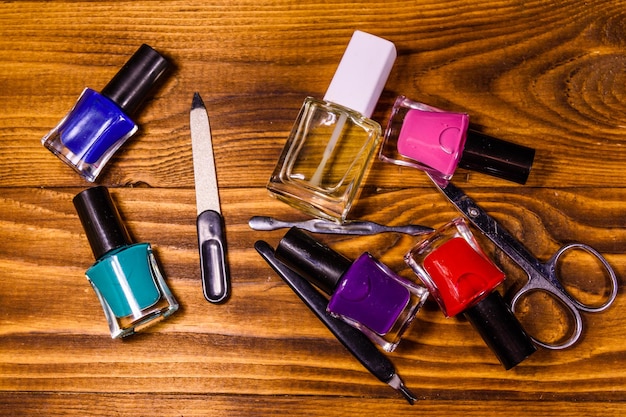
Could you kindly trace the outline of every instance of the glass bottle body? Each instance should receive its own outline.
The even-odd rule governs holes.
[[[314,216],[342,223],[346,220],[348,213],[356,198],[362,181],[370,164],[381,137],[381,128],[378,123],[348,108],[329,102],[308,97],[305,100],[267,187],[271,194],[290,205]]]
[[[124,142],[138,130],[137,125],[110,99],[87,87],[82,93],[74,106],[58,125],[42,138],[42,144],[87,180],[93,182],[111,157]]]
[[[396,99],[385,133],[384,140],[379,153],[379,158],[383,161],[419,169],[429,173],[438,183],[445,185],[452,177],[461,159],[466,141],[469,124],[469,116],[464,113],[448,112],[401,96]]]
[[[433,296],[446,316],[450,317],[455,316],[476,304],[491,293],[505,278],[504,274],[485,254],[472,234],[467,224],[463,218],[458,218],[445,225],[428,238],[414,247],[410,252],[405,255],[405,261],[418,276]]]
[[[332,315],[341,319],[360,330],[386,351],[392,352],[398,345],[403,335],[413,320],[428,296],[428,292],[425,288],[398,275],[368,253],[363,253],[342,276],[328,303],[328,312]]]
[[[112,338],[124,337],[130,335],[143,328],[169,316],[178,310],[179,306],[168,287],[152,252],[151,245],[147,243],[137,243],[111,251],[101,258],[91,267],[86,272],[87,278],[94,289],[102,306],[109,325]]]

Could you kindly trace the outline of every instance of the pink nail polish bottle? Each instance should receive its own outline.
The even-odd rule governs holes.
[[[485,135],[469,128],[469,117],[466,113],[448,112],[401,96],[396,99],[386,130],[383,143],[379,152],[379,156],[381,160],[399,165],[417,168],[427,172],[439,183],[443,186],[451,179],[456,169],[460,167],[487,174],[522,184],[526,183],[534,158],[535,150],[530,148]]]

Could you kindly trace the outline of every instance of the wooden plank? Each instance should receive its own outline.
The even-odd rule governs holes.
[[[203,416],[209,414],[215,416],[245,415],[254,416],[306,416],[315,415],[321,410],[333,416],[351,416],[367,410],[377,409],[383,403],[385,412],[391,415],[409,412],[417,412],[437,417],[443,417],[455,414],[479,417],[485,415],[484,403],[480,401],[452,401],[444,399],[437,401],[420,401],[414,410],[391,399],[377,398],[373,396],[352,398],[334,397],[278,396],[260,398],[246,395],[230,396],[214,395],[180,395],[156,396],[149,394],[120,395],[107,393],[101,394],[47,394],[28,393],[10,398],[0,393],[0,404],[4,405],[0,415],[12,416],[31,415],[45,409],[47,414],[52,417],[66,415],[71,412],[81,415],[108,415],[113,412],[120,416],[133,416],[147,411],[156,412],[165,416]],[[490,411],[498,415],[504,414],[515,417],[528,415],[543,416],[552,415],[545,411],[547,407],[559,411],[559,415],[570,417],[582,415],[594,415],[600,408],[605,415],[619,415],[625,410],[622,402],[611,403],[543,400],[512,402],[489,401]],[[10,411],[12,407],[23,409],[24,414],[14,414]]]

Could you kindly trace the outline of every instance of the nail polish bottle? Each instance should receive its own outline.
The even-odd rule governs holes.
[[[276,251],[276,258],[330,296],[327,311],[333,316],[341,319],[361,331],[386,351],[391,352],[397,347],[403,335],[428,296],[428,291],[423,287],[400,276],[366,252],[353,262],[299,229],[293,226],[285,235],[278,245]]]
[[[311,215],[341,223],[345,221],[348,213],[358,193],[360,185],[380,141],[382,129],[378,123],[370,119],[396,58],[396,51],[393,43],[365,32],[355,31],[350,41],[323,100],[307,97],[301,109],[267,187],[271,195]]]
[[[88,88],[84,89],[77,102],[67,115],[42,140],[42,144],[66,163],[88,181],[94,182],[107,162],[122,144],[139,129],[131,117],[138,109],[146,95],[158,81],[169,65],[168,61],[150,46],[143,44],[105,87],[100,93]]]
[[[86,276],[94,289],[103,309],[108,322],[112,338],[125,337],[174,313],[179,306],[165,282],[149,243],[139,243],[133,244],[106,187],[99,186],[87,189],[76,195],[73,201],[96,260],[95,264],[86,271]]]
[[[451,317],[463,313],[506,369],[510,369],[536,351],[535,346],[496,288],[505,278],[505,274],[486,256],[463,218],[458,218],[444,226],[416,246],[405,256],[405,260],[421,280],[437,302],[446,317]]]
[[[522,184],[526,183],[534,160],[535,150],[530,148],[486,135],[469,128],[469,116],[464,113],[449,112],[400,96],[396,100],[384,134],[384,139],[379,152],[379,158],[386,162],[420,169],[429,173],[442,187],[452,178],[457,166]]]

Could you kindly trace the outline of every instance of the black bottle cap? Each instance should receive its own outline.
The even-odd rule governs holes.
[[[160,54],[148,45],[143,44],[131,57],[126,63],[102,90],[101,94],[107,97],[113,101],[128,115],[132,115],[138,108],[150,90],[169,66],[169,62]]]
[[[502,364],[507,370],[517,365],[537,350],[534,344],[501,296],[499,292],[494,291],[480,302],[466,310],[464,314]]]
[[[90,244],[95,258],[99,259],[111,250],[128,245],[132,243],[130,237],[112,200],[107,188],[103,186],[97,186],[85,190],[75,196],[73,202]]]
[[[315,285],[321,290],[330,295],[334,292],[338,282],[343,275],[350,267],[352,262],[348,259],[327,246],[318,241],[300,229],[292,227],[285,235],[276,248],[275,255],[277,259]]]
[[[471,129],[467,131],[467,137],[465,147],[458,166],[468,169],[511,181],[521,184],[525,184],[528,178],[533,162],[535,154],[534,149],[486,135]]]

